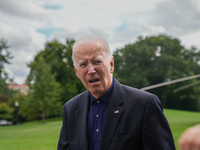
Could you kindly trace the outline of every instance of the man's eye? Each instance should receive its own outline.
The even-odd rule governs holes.
[[[80,64],[80,67],[85,67],[87,65],[85,64]]]
[[[100,62],[102,61],[96,61],[93,63],[98,64],[102,63]]]

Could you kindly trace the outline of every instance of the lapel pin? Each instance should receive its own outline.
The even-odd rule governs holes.
[[[115,114],[119,113],[119,110],[115,110],[114,112]]]

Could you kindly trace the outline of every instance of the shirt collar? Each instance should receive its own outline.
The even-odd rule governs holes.
[[[92,105],[95,100],[98,100],[108,103],[109,98],[113,85],[113,80],[112,78],[112,83],[110,88],[109,89],[103,96],[98,99],[95,99],[89,91],[90,99],[90,105]]]

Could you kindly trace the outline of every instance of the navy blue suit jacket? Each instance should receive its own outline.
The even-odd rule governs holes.
[[[106,116],[102,133],[102,137],[101,141],[100,150],[175,150],[174,142],[170,128],[166,118],[163,113],[163,109],[159,99],[154,95],[147,92],[126,86],[121,84],[114,78],[114,84],[111,93],[108,105]],[[89,96],[88,91],[86,91],[66,102],[63,108],[63,123],[60,134],[60,138],[58,144],[58,150],[88,150],[87,127],[87,121],[89,106]]]

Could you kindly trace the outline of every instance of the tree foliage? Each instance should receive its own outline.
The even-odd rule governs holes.
[[[7,103],[0,103],[0,120],[3,119],[11,119],[12,117],[13,109],[10,107],[9,107]]]
[[[45,62],[43,57],[41,56],[37,58],[37,63],[35,64],[35,68],[32,72],[28,77],[27,79],[27,83],[29,86],[31,90],[29,94],[26,98],[23,104],[21,104],[25,106],[22,108],[26,109],[26,107],[31,109],[29,113],[25,114],[32,115],[32,114],[36,115],[40,114],[41,115],[43,119],[43,124],[45,121],[45,115],[48,114],[60,115],[62,110],[61,108],[62,106],[60,100],[59,102],[60,91],[60,87],[59,83],[56,82],[55,79],[54,75],[51,74],[51,69],[49,65]]]
[[[0,95],[0,103],[8,103],[9,101],[9,97],[6,95]]]
[[[153,36],[144,38],[140,37],[138,39],[134,44],[127,45],[123,48],[118,50],[114,52],[115,64],[115,72],[118,79],[123,83],[129,85],[133,87],[140,88],[168,81],[193,75],[200,74],[200,53],[196,48],[187,49],[183,47],[178,39],[169,37],[164,35],[160,35],[158,36]],[[172,93],[173,90],[184,85],[191,83],[196,81],[197,79],[187,81],[171,85],[150,90],[149,91],[154,93],[158,96],[165,107],[172,108],[184,109],[189,110],[198,110],[199,108],[198,103],[199,99],[198,97],[199,95],[196,90],[198,86],[192,87],[176,93]]]
[[[30,72],[30,76],[34,70],[40,56],[42,56],[47,64],[51,67],[51,74],[54,74],[57,82],[60,83],[62,89],[60,98],[62,102],[63,103],[64,103],[79,93],[85,90],[85,89],[81,82],[76,76],[74,71],[73,64],[71,57],[72,53],[72,46],[75,41],[67,39],[66,44],[62,44],[55,40],[51,42],[46,43],[45,48],[43,51],[39,52],[35,58],[35,60],[29,64],[28,64],[31,70]]]
[[[12,57],[9,51],[8,50],[9,46],[7,45],[7,41],[6,41],[3,39],[1,39],[0,42],[0,119],[11,119],[12,117],[13,110],[10,106],[9,99],[15,92],[12,90],[8,89],[6,85],[6,81],[8,81],[12,82],[12,79],[9,78],[7,72],[5,70],[4,65],[6,64],[10,64],[10,59],[12,59]]]
[[[11,81],[13,80],[8,77],[8,73],[5,70],[4,65],[6,64],[10,64],[10,59],[12,59],[11,53],[8,50],[9,46],[7,45],[7,41],[6,41],[3,39],[1,39],[0,42],[0,94],[10,93],[8,92],[8,88],[6,86],[6,79],[7,81]]]

